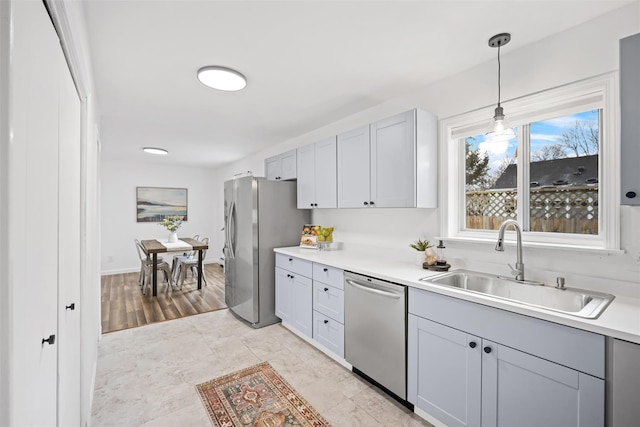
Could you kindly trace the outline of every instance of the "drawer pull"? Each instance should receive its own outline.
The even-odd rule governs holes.
[[[469,347],[471,348],[475,348],[477,344],[475,343],[477,342],[473,342],[473,341],[469,343]]]
[[[488,346],[487,346],[485,347],[484,348],[484,352],[488,354],[492,352],[492,348]]]

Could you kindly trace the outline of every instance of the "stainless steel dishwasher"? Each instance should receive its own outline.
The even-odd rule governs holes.
[[[345,358],[353,367],[355,372],[370,378],[406,402],[406,287],[388,282],[345,271],[344,281],[345,315]]]

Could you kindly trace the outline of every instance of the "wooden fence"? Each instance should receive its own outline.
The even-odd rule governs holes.
[[[530,231],[584,234],[598,234],[598,189],[597,185],[590,186],[551,187],[535,188],[530,189]],[[517,203],[517,192],[513,189],[495,189],[497,190],[472,191],[466,192],[466,229],[482,229],[497,230],[506,219],[516,219]]]

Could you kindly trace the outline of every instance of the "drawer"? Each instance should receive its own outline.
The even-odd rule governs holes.
[[[318,281],[323,283],[334,287],[340,289],[344,289],[344,275],[343,270],[325,265],[317,263],[313,263],[313,277],[314,281]]]
[[[343,324],[326,316],[319,312],[314,310],[313,313],[313,339],[327,348],[341,358],[344,358],[344,328]]]
[[[312,276],[312,262],[298,258],[278,253],[276,253],[276,266],[300,275],[311,278]]]
[[[341,323],[344,323],[344,291],[314,280],[313,283],[313,309]]]
[[[598,334],[543,320],[431,292],[410,288],[408,309],[410,313],[495,342],[548,360],[600,378],[604,378],[605,360],[604,336]]]

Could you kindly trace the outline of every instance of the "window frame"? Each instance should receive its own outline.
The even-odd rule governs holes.
[[[522,231],[523,244],[531,246],[569,247],[580,249],[618,251],[620,247],[620,176],[619,172],[620,160],[618,73],[612,72],[598,76],[507,101],[502,104],[513,127],[517,126],[519,145],[530,123],[558,117],[592,109],[601,109],[600,120],[599,177],[598,235],[586,235],[563,233]],[[487,107],[445,119],[440,120],[441,163],[446,171],[441,184],[442,205],[441,225],[442,237],[454,240],[483,241],[494,241],[497,230],[465,230],[465,159],[464,138],[484,132],[495,106]],[[522,209],[529,204],[523,204],[524,197],[529,195],[529,191],[523,191],[528,176],[529,144],[525,147],[520,147],[520,152],[526,153],[517,157],[518,177],[518,217],[522,225]]]

